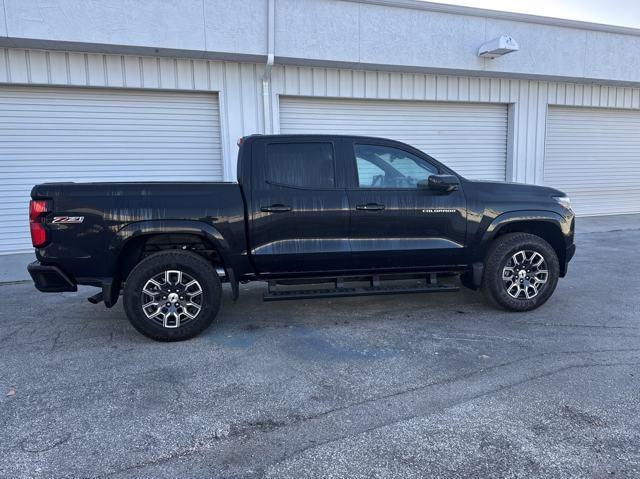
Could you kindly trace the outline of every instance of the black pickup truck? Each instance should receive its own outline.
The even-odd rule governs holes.
[[[126,314],[138,332],[158,340],[178,340],[192,337],[211,325],[219,309],[223,282],[229,282],[234,299],[238,298],[239,282],[268,281],[265,300],[458,290],[455,281],[441,282],[439,278],[458,276],[465,287],[482,290],[493,304],[511,311],[528,311],[548,301],[574,253],[574,216],[567,196],[554,189],[531,185],[473,181],[464,178],[426,154],[405,144],[380,138],[316,135],[252,135],[239,140],[237,183],[46,183],[33,187],[29,223],[37,260],[27,267],[38,289],[44,292],[76,291],[78,284],[97,286],[102,291],[88,300],[112,307],[122,292]]]

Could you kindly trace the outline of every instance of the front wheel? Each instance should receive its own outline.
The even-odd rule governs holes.
[[[199,255],[185,251],[164,251],[150,255],[135,266],[126,280],[124,291],[124,307],[128,318],[137,331],[150,338],[162,341],[175,341],[187,339],[197,335],[212,323],[219,309],[221,300],[221,283],[212,265]]]
[[[559,264],[557,256],[552,247],[543,239],[537,236],[525,233],[509,233],[496,239],[488,251],[485,263],[482,286],[483,293],[494,304],[504,309],[512,311],[527,311],[537,308],[546,302],[555,290],[559,276]]]

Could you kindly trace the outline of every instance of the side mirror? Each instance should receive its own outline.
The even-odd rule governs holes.
[[[427,188],[436,191],[444,193],[448,193],[459,189],[459,180],[456,176],[443,174],[444,175],[432,175],[428,177],[427,181],[419,181],[418,186],[422,188]]]

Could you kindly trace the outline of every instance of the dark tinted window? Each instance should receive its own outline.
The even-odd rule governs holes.
[[[355,152],[359,187],[376,188],[416,188],[418,181],[427,179],[431,175],[439,173],[435,167],[423,159],[403,150],[391,147],[375,145],[367,145],[357,144],[355,148]]]
[[[333,149],[332,144],[328,143],[274,143],[267,146],[266,180],[271,183],[310,188],[330,188],[335,187]]]

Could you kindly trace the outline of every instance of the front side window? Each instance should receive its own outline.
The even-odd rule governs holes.
[[[400,149],[386,146],[357,144],[355,148],[355,153],[358,176],[358,183],[360,187],[373,188],[416,188],[419,181],[425,180],[430,176],[438,173],[436,167],[419,157]]]
[[[279,185],[306,188],[335,188],[335,179],[333,149],[332,143],[273,143],[267,145],[267,152],[266,179],[268,183]]]

